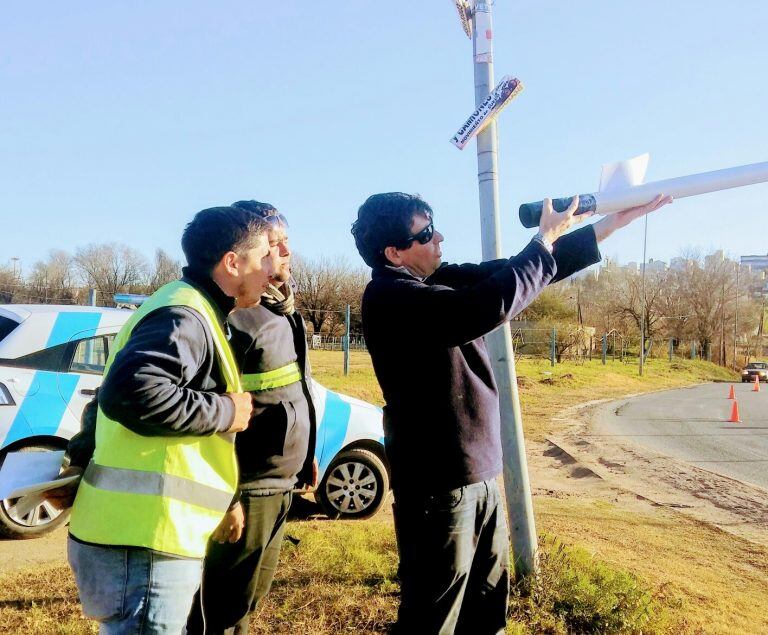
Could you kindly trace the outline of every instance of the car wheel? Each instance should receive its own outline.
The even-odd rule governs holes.
[[[20,513],[16,506],[20,499],[4,499],[0,504],[0,535],[11,538],[34,538],[50,532],[66,523],[70,514],[69,510],[63,511],[57,509],[48,502],[44,501],[26,513]],[[21,447],[14,451],[53,451],[62,449],[52,445],[38,444]],[[0,467],[7,454],[3,453],[0,459]]]
[[[369,518],[378,512],[385,500],[389,489],[389,479],[386,467],[380,458],[373,452],[360,448],[355,448],[339,453],[328,467],[318,490],[319,502],[330,519],[362,519]]]

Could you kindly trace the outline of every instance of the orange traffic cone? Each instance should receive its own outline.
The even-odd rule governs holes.
[[[729,421],[733,423],[741,423],[738,406],[738,402],[734,399],[732,407],[731,415]]]
[[[735,392],[734,385],[730,385],[730,389],[728,397],[728,399],[733,400],[735,399]]]
[[[760,392],[760,388],[759,377],[758,375],[755,375],[755,379],[753,388],[753,392]]]

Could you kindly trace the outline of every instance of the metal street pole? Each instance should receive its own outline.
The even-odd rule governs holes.
[[[734,329],[734,343],[733,366],[735,371],[737,367],[737,353],[738,331],[738,313],[739,291],[739,283],[740,263],[736,262],[736,281],[735,304]]]
[[[646,310],[645,289],[646,259],[648,215],[648,213],[644,218],[643,260],[642,267],[641,300],[640,331],[640,348],[639,375],[643,377],[645,352],[644,346],[645,342],[645,314]]]
[[[537,571],[537,541],[525,450],[522,421],[510,328],[508,324],[492,332],[487,338],[494,374],[498,384],[504,469],[504,480],[515,571],[518,576],[526,576]],[[497,149],[496,121],[492,121],[477,137],[477,151],[482,250],[483,261],[502,257],[499,224]],[[477,2],[473,14],[473,42],[475,97],[476,106],[480,105],[494,87],[491,34],[491,2]],[[479,37],[483,40],[478,48]]]

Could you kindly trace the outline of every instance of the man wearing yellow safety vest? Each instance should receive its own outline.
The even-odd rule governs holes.
[[[269,238],[274,267],[272,283],[257,307],[232,312],[229,320],[232,330],[232,345],[243,372],[243,387],[252,394],[254,408],[249,428],[237,436],[236,449],[240,467],[240,505],[231,509],[228,518],[210,540],[204,564],[203,582],[187,625],[189,635],[244,634],[248,632],[249,614],[269,591],[277,564],[293,488],[316,485],[317,473],[314,461],[316,420],[311,394],[305,325],[294,304],[286,219],[272,205],[255,201],[239,201],[232,206],[249,211],[270,223]]]
[[[236,307],[255,306],[268,285],[273,266],[267,235],[269,225],[252,213],[229,206],[200,211],[184,231],[181,244],[188,263],[181,280],[162,287],[134,313],[115,339],[98,399],[95,450],[78,489],[72,512],[68,552],[85,614],[100,623],[100,633],[181,633],[199,584],[206,543],[232,504],[239,478],[234,449],[234,433],[246,430],[252,411],[251,396],[242,392],[238,366],[230,347],[226,317]]]

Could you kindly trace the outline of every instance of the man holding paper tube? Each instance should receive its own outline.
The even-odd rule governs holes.
[[[401,602],[398,617],[398,633],[475,634],[503,633],[506,621],[509,544],[507,526],[497,480],[502,471],[499,407],[497,389],[483,337],[518,314],[550,283],[563,279],[601,259],[597,244],[619,228],[672,201],[660,196],[649,203],[602,219],[591,226],[563,235],[588,215],[575,216],[578,196],[563,214],[554,212],[550,199],[545,200],[538,235],[515,257],[476,264],[452,265],[441,263],[443,236],[434,228],[432,208],[418,196],[398,192],[373,195],[361,206],[352,230],[359,253],[372,270],[372,279],[364,293],[362,307],[364,335],[386,403],[384,410],[385,444],[393,481],[395,529],[400,557]]]

